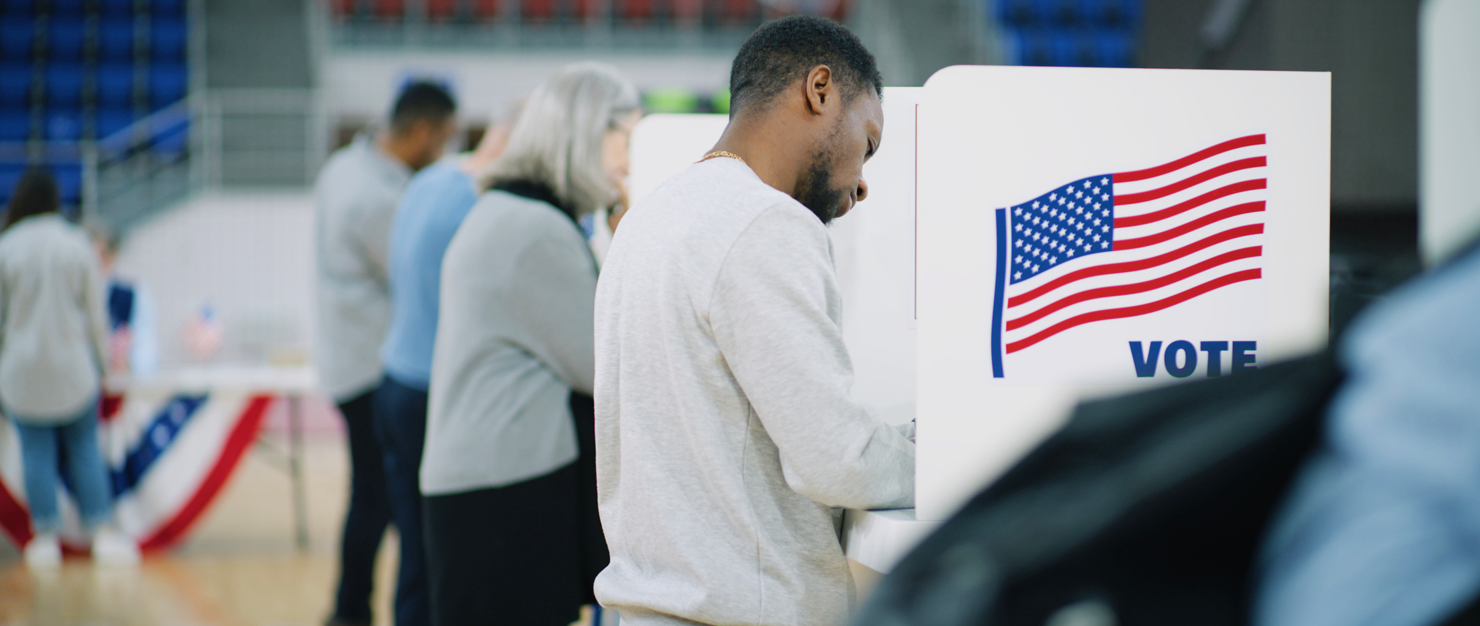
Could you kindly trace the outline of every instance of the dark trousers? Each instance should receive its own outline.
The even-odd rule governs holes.
[[[392,518],[400,536],[400,556],[395,602],[395,626],[427,626],[430,622],[430,610],[427,591],[422,522],[422,498],[419,486],[419,474],[425,437],[428,392],[404,385],[386,376],[376,393],[374,413],[377,433],[383,452],[385,474]]]
[[[580,605],[595,602],[591,585],[610,558],[596,509],[594,425],[591,397],[572,393],[571,404],[576,423],[580,450],[580,459],[548,474],[508,486],[424,498],[427,556],[434,624],[441,626],[492,624],[519,626],[564,626],[577,619]]]
[[[351,469],[351,492],[342,535],[340,579],[337,592],[334,616],[337,620],[353,623],[368,623],[372,621],[371,606],[374,566],[379,547],[390,520],[381,450],[374,428],[372,413],[372,391],[337,405],[346,423]]]

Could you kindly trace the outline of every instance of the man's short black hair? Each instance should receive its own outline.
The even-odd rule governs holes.
[[[851,31],[836,22],[816,16],[798,15],[775,20],[761,25],[743,44],[733,63],[730,80],[731,111],[765,105],[817,65],[826,65],[833,71],[833,79],[841,85],[845,101],[868,89],[881,98],[883,82],[874,57]]]
[[[390,120],[392,128],[395,132],[403,132],[409,130],[417,121],[428,121],[438,125],[456,112],[456,103],[446,89],[436,83],[418,80],[407,85],[395,103]]]

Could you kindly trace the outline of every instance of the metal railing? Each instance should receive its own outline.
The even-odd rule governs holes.
[[[80,177],[80,198],[65,207],[120,231],[201,189],[238,188],[305,188],[310,186],[327,153],[329,139],[318,97],[313,90],[224,90],[188,97],[98,140],[0,142],[0,166],[13,171],[25,166],[49,168],[62,177]],[[69,179],[61,186],[74,190],[77,181]]]
[[[204,98],[201,123],[202,182],[207,188],[239,187],[309,187],[327,154],[328,139],[323,108],[316,91],[305,89],[241,89],[237,90],[211,90]]]
[[[53,140],[0,143],[0,165],[11,171],[30,166],[52,170],[63,192],[64,211],[70,213],[79,211],[84,218],[99,220],[117,229],[126,228],[152,211],[184,197],[200,182],[192,170],[198,148],[190,141],[194,134],[195,118],[189,98],[164,108],[122,129],[96,140],[57,141]],[[71,198],[71,191],[80,187],[80,198]]]

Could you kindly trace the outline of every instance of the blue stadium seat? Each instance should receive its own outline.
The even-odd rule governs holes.
[[[4,12],[8,15],[20,17],[29,17],[32,13],[35,0],[3,0],[0,4],[3,5]]]
[[[1053,65],[1052,41],[1047,32],[1041,30],[1027,29],[1020,29],[1011,40],[1010,52],[1012,64],[1030,66],[1044,66]]]
[[[166,15],[179,15],[183,13],[184,5],[184,0],[152,0],[151,4],[151,11],[155,16]]]
[[[1105,32],[1097,35],[1095,45],[1098,64],[1103,67],[1134,67],[1134,34],[1130,32]]]
[[[1032,0],[987,0],[994,3],[994,14],[999,24],[1009,27],[1019,27],[1032,25],[1037,20],[1036,3]]]
[[[96,76],[95,92],[98,105],[102,107],[127,108],[132,106],[134,90],[134,68],[130,65],[119,63],[107,63],[99,66]]]
[[[1076,26],[1082,24],[1081,5],[1079,0],[1036,0],[1037,20],[1040,25]]]
[[[80,115],[74,111],[52,111],[47,114],[43,127],[44,135],[47,140],[68,142],[77,141],[82,137],[82,121]]]
[[[1051,39],[1053,66],[1080,67],[1092,65],[1094,60],[1089,50],[1090,35],[1081,31],[1069,30],[1062,30],[1052,33]]]
[[[0,107],[12,109],[29,107],[31,100],[32,76],[32,69],[29,65],[15,64],[0,65]]]
[[[84,0],[51,0],[50,7],[52,16],[63,15],[81,15],[83,8]]]
[[[0,163],[0,210],[8,207],[9,199],[25,170],[25,164],[12,162]]]
[[[80,163],[68,163],[66,164],[53,164],[50,169],[57,182],[63,205],[76,206],[80,203],[82,193],[82,173]]]
[[[104,139],[126,128],[135,122],[136,118],[130,109],[101,109],[97,114],[95,126],[95,134],[97,139]]]
[[[134,43],[135,27],[133,18],[106,18],[100,23],[98,31],[98,49],[99,57],[105,61],[132,61],[134,52]]]
[[[132,15],[135,8],[135,4],[134,0],[98,0],[103,12],[108,15]]]
[[[14,111],[0,111],[0,142],[16,142],[28,140],[30,133],[30,113]]]
[[[51,59],[77,60],[82,58],[85,35],[85,24],[80,16],[51,17],[48,26],[47,46]]]
[[[81,108],[81,96],[83,81],[83,68],[78,64],[52,64],[45,69],[45,92],[48,105],[61,108],[76,109]]]
[[[29,18],[7,16],[0,23],[0,57],[9,60],[28,60],[32,53],[35,37],[35,22]]]
[[[166,60],[180,60],[184,58],[185,54],[187,31],[186,24],[183,19],[171,17],[157,17],[151,21],[149,39],[152,56],[155,61]]]
[[[148,85],[149,93],[149,100],[151,108],[157,110],[181,100],[186,95],[188,83],[188,76],[185,64],[154,64],[149,69]]]

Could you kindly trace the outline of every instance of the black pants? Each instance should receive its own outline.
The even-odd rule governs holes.
[[[370,601],[373,589],[373,575],[376,556],[390,519],[390,510],[387,498],[381,449],[375,433],[372,415],[372,391],[337,405],[346,423],[351,469],[351,491],[342,534],[340,579],[336,596],[334,615],[337,620],[354,623],[368,623],[372,621]]]
[[[595,602],[591,585],[610,558],[597,513],[593,408],[590,396],[572,394],[571,405],[577,428],[580,456],[576,461],[549,474],[508,486],[424,498],[428,572],[431,592],[433,623],[439,626],[494,624],[517,626],[564,626],[577,619],[580,605]]]
[[[430,623],[430,610],[427,591],[422,521],[422,499],[419,486],[419,475],[426,429],[428,393],[399,383],[387,376],[376,393],[374,413],[376,428],[383,453],[387,490],[392,518],[400,535],[400,554],[395,603],[395,626],[425,626]]]

